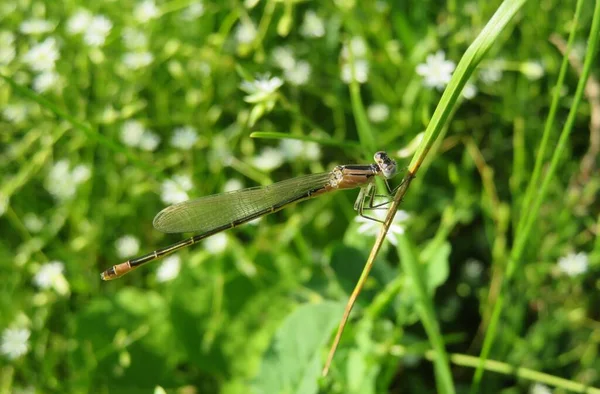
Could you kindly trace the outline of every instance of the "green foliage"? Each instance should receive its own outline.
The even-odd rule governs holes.
[[[597,44],[600,28],[599,1],[412,2],[200,1],[138,1],[100,2],[24,0],[0,2],[0,377],[0,393],[255,393],[542,392],[534,383],[557,387],[556,392],[600,392],[600,313],[599,117]],[[154,214],[173,202],[330,170],[339,163],[370,163],[376,150],[385,150],[397,160],[402,174],[391,181],[393,187],[408,170],[417,172],[356,304],[327,378],[320,373],[346,301],[360,275],[381,225],[356,219],[353,190],[322,196],[213,237],[109,283],[100,281],[99,273],[112,265],[183,239],[189,235],[160,233],[151,227]],[[365,212],[381,220],[386,210]]]

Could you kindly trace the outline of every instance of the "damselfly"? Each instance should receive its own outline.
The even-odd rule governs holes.
[[[387,180],[397,174],[397,163],[384,152],[380,151],[374,154],[375,163],[366,165],[338,165],[330,172],[301,176],[262,187],[253,187],[230,192],[212,195],[184,202],[167,207],[157,214],[153,221],[153,225],[157,230],[167,233],[176,233],[195,232],[200,234],[144,255],[113,266],[101,274],[102,280],[110,280],[118,278],[148,262],[158,259],[217,233],[282,209],[293,203],[316,197],[331,191],[346,189],[361,188],[354,207],[360,215],[373,220],[378,220],[364,215],[363,210],[376,208],[387,203],[374,204],[375,190],[374,180],[378,176],[384,179],[388,193],[392,193]]]

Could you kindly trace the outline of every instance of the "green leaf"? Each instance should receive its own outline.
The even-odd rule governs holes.
[[[429,293],[433,294],[436,288],[443,284],[448,279],[449,273],[449,257],[451,250],[451,246],[448,242],[444,242],[434,250],[428,261],[424,262],[427,264],[426,279],[427,288]]]
[[[306,394],[317,393],[319,379],[323,362],[322,356],[324,348],[330,337],[333,329],[338,323],[344,308],[342,303],[325,302],[320,304],[306,304],[299,307],[287,317],[278,330],[264,357],[259,374],[253,383],[254,392],[267,394],[288,393]]]

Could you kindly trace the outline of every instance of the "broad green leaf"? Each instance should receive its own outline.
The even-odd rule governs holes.
[[[279,394],[283,393],[304,394],[318,393],[318,381],[323,363],[323,355],[333,329],[339,321],[343,310],[343,304],[328,302],[319,304],[308,304],[300,306],[285,319],[275,335],[271,344],[264,357],[259,374],[253,383],[254,392],[262,394]]]

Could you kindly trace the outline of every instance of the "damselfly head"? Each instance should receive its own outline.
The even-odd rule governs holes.
[[[396,175],[397,171],[397,165],[395,161],[388,156],[386,152],[380,151],[375,153],[374,158],[375,161],[379,167],[383,176],[387,179],[391,178]]]

